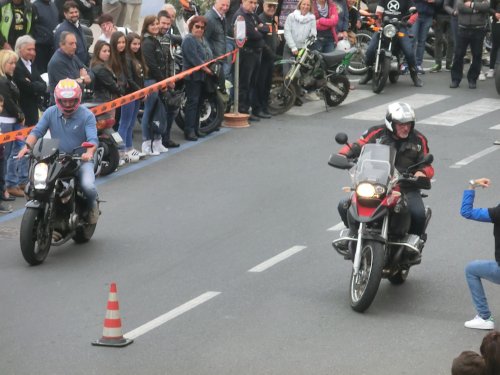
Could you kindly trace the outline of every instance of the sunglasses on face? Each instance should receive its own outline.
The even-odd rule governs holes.
[[[203,25],[199,25],[195,24],[194,27],[196,29],[204,30],[205,28],[205,26]]]

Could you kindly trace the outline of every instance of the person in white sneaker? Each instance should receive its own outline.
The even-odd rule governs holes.
[[[490,187],[491,183],[488,178],[481,178],[469,181],[469,188],[464,191],[462,201],[460,214],[465,218],[472,220],[484,222],[489,222],[494,224],[495,251],[495,260],[475,260],[471,262],[466,266],[465,271],[466,280],[468,284],[474,306],[478,314],[472,320],[466,321],[464,325],[468,328],[489,330],[494,329],[494,321],[490,311],[484,289],[482,283],[483,278],[495,284],[500,284],[500,205],[492,208],[474,208],[475,188],[479,187],[486,188]]]

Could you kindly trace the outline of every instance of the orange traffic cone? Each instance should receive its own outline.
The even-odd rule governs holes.
[[[122,334],[120,313],[119,312],[119,307],[116,284],[112,283],[110,286],[109,298],[108,298],[106,315],[104,321],[103,334],[101,338],[91,343],[92,345],[99,346],[122,347],[132,344],[133,340],[124,338]]]

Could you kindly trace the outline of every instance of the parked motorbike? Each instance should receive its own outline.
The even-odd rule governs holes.
[[[365,144],[357,159],[349,159],[342,155],[335,154],[330,157],[329,165],[341,169],[348,169],[352,180],[352,187],[348,188],[350,192],[350,205],[348,211],[348,219],[351,235],[349,235],[349,229],[342,230],[339,237],[331,243],[338,253],[353,262],[350,284],[350,303],[353,310],[362,312],[369,308],[377,293],[381,279],[386,278],[393,284],[398,285],[404,283],[411,267],[421,262],[421,253],[426,240],[426,235],[419,236],[408,233],[411,222],[411,217],[402,188],[431,189],[430,179],[423,177],[415,177],[411,174],[419,165],[432,163],[433,158],[430,153],[420,162],[408,168],[403,174],[395,168],[395,151],[389,145],[377,144]],[[335,139],[340,144],[347,144],[347,135],[339,132]],[[431,217],[431,209],[426,206],[426,228]],[[351,147],[359,147],[356,143]]]
[[[75,177],[80,166],[82,153],[88,148],[93,147],[93,143],[85,142],[71,154],[66,154],[59,152],[59,139],[40,138],[30,151],[31,159],[29,182],[25,190],[28,200],[21,223],[20,234],[20,244],[23,257],[31,265],[41,264],[46,258],[51,246],[59,246],[72,239],[77,243],[83,243],[90,240],[96,228],[96,224],[88,224],[85,218],[86,213],[83,194]]]
[[[384,17],[382,26],[373,26],[372,29],[374,32],[379,34],[378,46],[377,46],[375,62],[373,66],[372,91],[375,93],[379,93],[383,90],[388,78],[391,83],[396,83],[400,75],[400,57],[399,44],[396,38],[401,38],[406,35],[400,31],[401,27],[406,26],[406,22],[411,15],[409,15],[399,20],[395,18]]]
[[[348,69],[348,73],[355,75],[360,75],[365,74],[368,68],[365,62],[365,57],[366,51],[369,45],[372,38],[373,33],[370,27],[375,24],[374,18],[366,16],[361,16],[361,28],[355,32],[355,43],[354,45],[357,49],[356,53],[352,56]]]
[[[115,119],[115,110],[96,116],[96,124],[99,140],[99,144],[96,150],[95,175],[105,176],[108,175],[115,171],[119,165],[120,159],[119,147],[123,144],[123,140],[119,133],[113,129],[116,122]],[[90,109],[103,103],[88,102],[86,103],[82,103],[82,105]]]
[[[328,53],[322,53],[313,49],[316,37],[312,36],[306,40],[305,48],[300,49],[296,59],[287,59],[276,61],[275,66],[281,66],[288,63],[292,66],[284,78],[277,76],[273,77],[270,93],[270,98],[269,109],[272,114],[280,114],[289,110],[294,104],[296,98],[300,96],[302,90],[309,91],[315,90],[324,101],[326,106],[336,106],[343,102],[349,93],[350,83],[345,73],[349,66],[352,57],[356,51],[355,46],[346,51],[339,48],[332,52]]]

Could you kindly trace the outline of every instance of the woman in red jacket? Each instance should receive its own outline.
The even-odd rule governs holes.
[[[312,10],[316,18],[317,39],[316,46],[317,50],[324,53],[331,52],[335,49],[337,41],[336,27],[338,22],[338,14],[336,5],[330,0],[313,0],[312,6]]]

